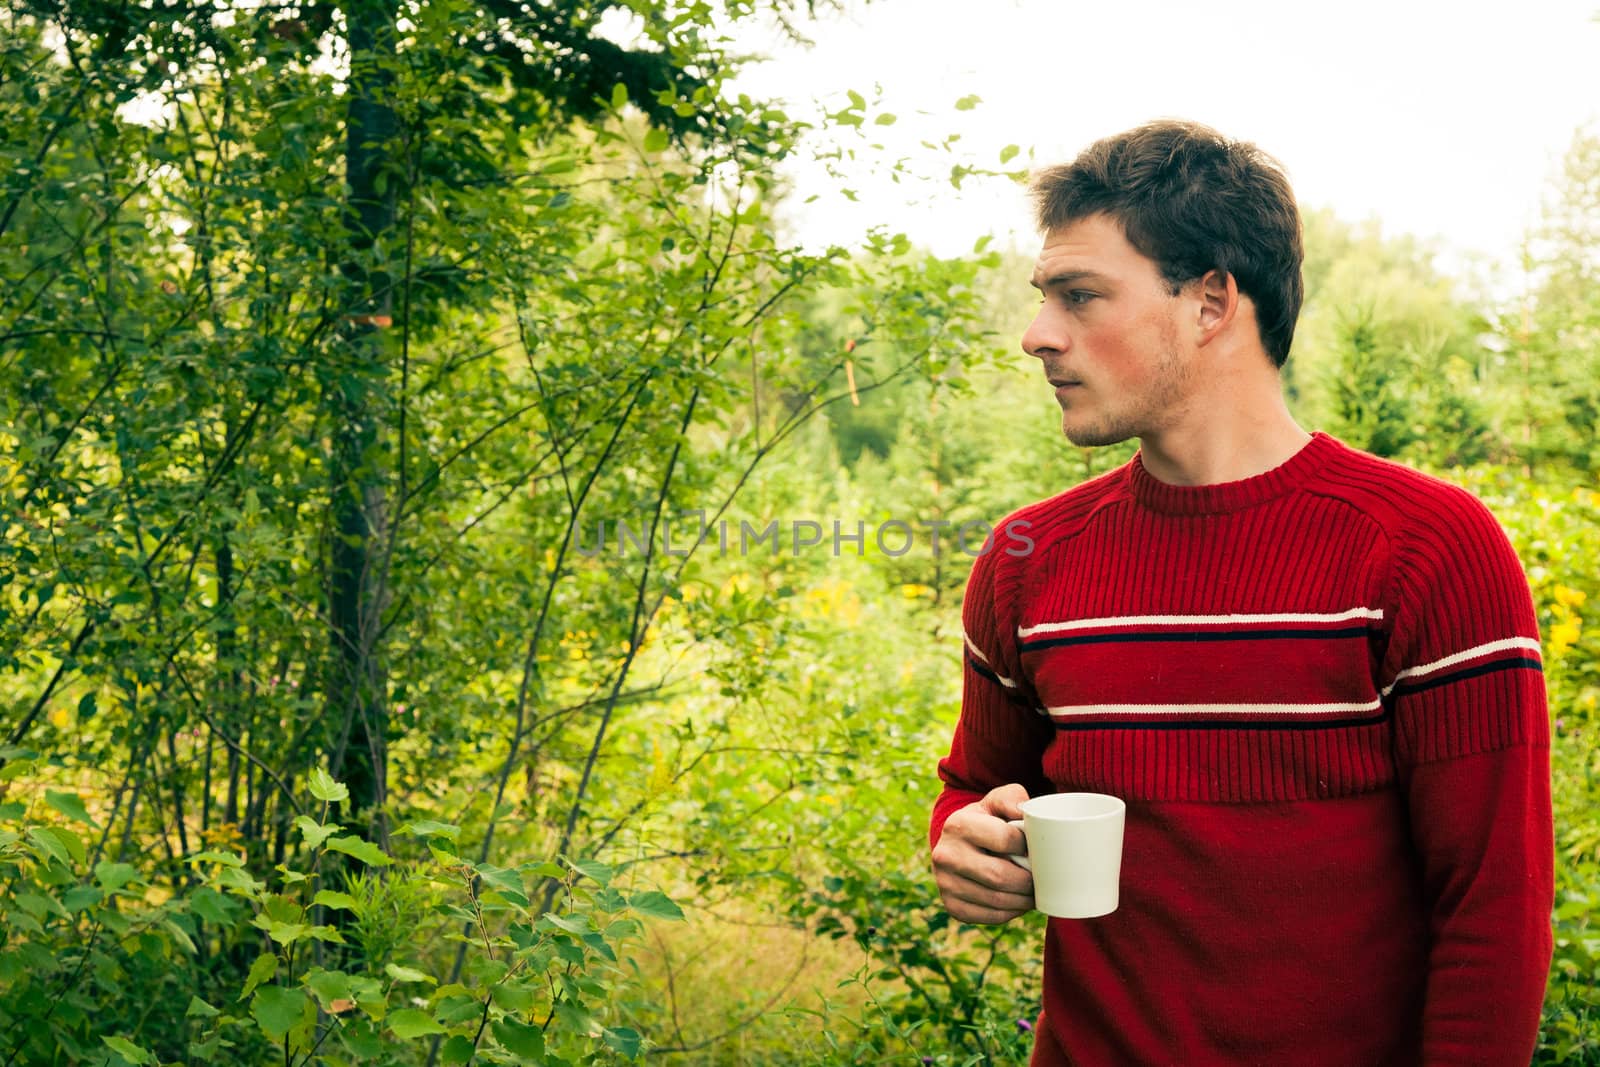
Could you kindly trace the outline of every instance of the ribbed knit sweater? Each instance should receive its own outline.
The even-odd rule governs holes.
[[[1233,1064],[1528,1064],[1552,951],[1553,850],[1547,713],[1536,624],[1526,579],[1504,534],[1484,506],[1462,490],[1318,435],[1282,466],[1240,482],[1187,488],[1158,482],[1136,458],[1124,467],[1011,515],[974,566],[963,605],[966,657],[963,703],[931,825],[935,843],[948,815],[1002,784],[1020,782],[1033,794],[1078,790],[1111,793],[1128,802],[1119,909],[1099,919],[1049,919],[1034,1065]]]

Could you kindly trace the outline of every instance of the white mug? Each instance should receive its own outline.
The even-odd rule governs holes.
[[[1033,797],[1021,804],[1024,819],[1009,822],[1022,829],[1027,842],[1027,855],[1007,855],[1008,859],[1033,872],[1035,907],[1051,917],[1086,918],[1108,914],[1117,908],[1126,806],[1122,799],[1098,793],[1070,792]]]

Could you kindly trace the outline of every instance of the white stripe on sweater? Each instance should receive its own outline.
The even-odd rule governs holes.
[[[1115,616],[1047,623],[1025,628],[1019,627],[1017,633],[1020,639],[1036,634],[1061,632],[1099,627],[1155,627],[1201,625],[1249,625],[1275,623],[1331,623],[1356,619],[1378,621],[1383,618],[1383,610],[1357,607],[1335,613],[1276,613],[1248,614]]]
[[[1303,704],[1285,703],[1263,704],[1233,703],[1205,704],[1108,704],[1053,706],[1047,709],[1051,715],[1066,717],[1093,715],[1173,715],[1180,716],[1203,715],[1299,715],[1303,714],[1371,712],[1381,708],[1381,700],[1375,699],[1365,703],[1313,703]]]
[[[1004,686],[1008,688],[1017,688],[1017,682],[993,670],[990,660],[975,644],[967,633],[963,630],[963,639],[966,647],[976,660],[989,667],[997,680]]]
[[[1390,684],[1381,691],[1387,697],[1399,683],[1406,679],[1426,676],[1477,657],[1513,649],[1530,650],[1537,653],[1541,650],[1538,640],[1524,637],[1512,637],[1484,643],[1419,666],[1400,670]]]

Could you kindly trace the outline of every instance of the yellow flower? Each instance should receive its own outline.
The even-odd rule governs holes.
[[[807,618],[832,618],[848,626],[856,625],[859,621],[861,610],[861,601],[850,582],[840,579],[829,579],[810,589],[804,595]]]
[[[201,841],[210,848],[226,851],[236,851],[242,847],[243,839],[237,823],[223,822],[207,828],[200,833]]]
[[[1587,600],[1587,595],[1584,591],[1572,588],[1558,583],[1552,591],[1555,601],[1565,607],[1579,607]]]
[[[1581,619],[1574,614],[1566,613],[1565,617],[1550,628],[1546,642],[1552,658],[1559,658],[1578,641],[1581,634]]]

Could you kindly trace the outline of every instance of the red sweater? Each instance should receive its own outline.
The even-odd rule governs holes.
[[[1532,1054],[1552,949],[1553,847],[1546,703],[1535,620],[1525,576],[1490,513],[1465,491],[1318,436],[1281,467],[1238,483],[1183,488],[1156,481],[1138,461],[1012,515],[974,566],[962,612],[967,644],[963,705],[930,829],[936,843],[946,817],[998,785],[1020,781],[1033,793],[1087,789],[1127,800],[1120,909],[1102,919],[1049,921],[1034,1065],[1231,1064],[1527,1064]]]

